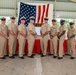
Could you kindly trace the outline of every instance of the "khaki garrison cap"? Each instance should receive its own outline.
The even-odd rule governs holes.
[[[3,17],[2,16],[1,21],[5,21],[7,19]]]
[[[15,19],[15,17],[13,16],[11,17],[9,18],[11,19]]]
[[[21,20],[26,20],[26,18],[24,16],[19,19]]]
[[[73,25],[74,25],[74,22],[71,22],[68,24]]]
[[[44,20],[49,20],[48,17],[45,17]]]
[[[36,17],[32,16],[31,15],[30,20],[35,20],[35,18]]]

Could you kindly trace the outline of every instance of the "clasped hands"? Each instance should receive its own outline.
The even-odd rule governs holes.
[[[50,38],[53,39],[54,37],[54,35],[50,35]]]

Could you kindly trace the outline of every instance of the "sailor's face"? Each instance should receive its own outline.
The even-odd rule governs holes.
[[[34,20],[30,20],[31,23],[34,23]]]
[[[21,20],[21,23],[25,24],[26,21],[25,20]]]

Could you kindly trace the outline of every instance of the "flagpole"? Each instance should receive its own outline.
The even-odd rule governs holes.
[[[54,17],[55,19],[56,17],[56,2],[58,1],[55,0],[54,4],[55,6]]]
[[[16,13],[17,15],[17,9],[16,11],[17,6],[16,3],[17,5],[17,0],[15,0],[15,17],[17,17]]]

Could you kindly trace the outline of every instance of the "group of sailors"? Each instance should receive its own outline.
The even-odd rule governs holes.
[[[30,58],[34,58],[35,54],[33,54],[33,49],[35,41],[35,39],[37,35],[34,24],[35,22],[35,17],[31,16],[33,17],[30,17],[30,21],[27,28],[26,27],[25,22],[26,24],[26,19],[25,17],[21,17],[20,19],[21,23],[20,25],[15,24],[15,19],[16,19],[15,17],[11,17],[10,19],[11,21],[9,25],[7,27],[6,22],[6,18],[2,17],[4,18],[1,18],[0,31],[0,57],[1,59],[5,59],[7,54],[6,55],[6,50],[7,40],[8,38],[9,52],[9,58],[13,58],[11,59],[15,58],[16,52],[16,47],[17,39],[18,37],[19,49],[19,54],[18,52],[19,58],[24,59],[24,50],[26,38],[27,38],[28,42],[28,52],[27,56]],[[41,48],[42,50],[41,57],[45,57],[47,54],[47,50],[48,40],[50,36],[50,50],[51,50],[49,55],[51,55],[49,56],[53,55],[53,58],[63,59],[64,53],[65,55],[63,45],[65,38],[66,28],[65,24],[65,20],[60,20],[60,25],[62,26],[58,27],[56,23],[57,21],[56,19],[52,19],[52,26],[49,25],[48,22],[49,19],[46,16],[44,19],[44,23],[41,27],[40,31],[42,39],[41,42]],[[74,27],[74,23],[72,22],[69,23],[70,27],[70,28],[67,33],[68,41],[68,55],[69,53],[71,57],[69,58],[71,59],[75,59],[76,54],[74,53],[76,53],[75,50],[76,52],[75,47],[75,41],[76,29]],[[58,38],[59,40],[59,51],[57,51],[58,47]]]

